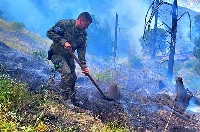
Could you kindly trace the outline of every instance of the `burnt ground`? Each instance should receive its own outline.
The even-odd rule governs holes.
[[[122,123],[126,126],[130,126],[131,127],[130,131],[144,132],[146,131],[159,132],[163,131],[168,132],[196,132],[200,131],[199,117],[200,117],[198,113],[192,113],[184,112],[181,107],[177,106],[169,95],[165,94],[159,94],[152,97],[146,97],[139,94],[133,94],[131,95],[131,99],[127,97],[123,97],[119,100],[115,102],[111,102],[101,99],[98,94],[93,98],[88,99],[86,95],[80,95],[83,99],[82,100],[84,104],[81,108],[85,110],[91,110],[94,117],[98,117],[104,123],[112,121],[118,121]]]
[[[92,117],[92,118],[100,120],[103,124],[115,121],[127,127],[130,127],[130,131],[144,132],[148,130],[154,132],[196,132],[200,131],[200,115],[197,113],[191,113],[183,112],[178,106],[174,105],[173,101],[173,97],[166,94],[163,94],[151,96],[144,96],[143,94],[135,92],[129,93],[125,90],[121,91],[122,93],[122,99],[115,101],[107,101],[101,98],[98,92],[87,77],[78,77],[77,96],[84,104],[74,110],[75,113],[86,113]],[[45,88],[59,95],[59,83],[56,79],[54,83],[48,83],[50,78],[52,74],[51,70],[52,66],[29,56],[21,53],[11,48],[0,42],[0,74],[9,74],[11,78],[15,79],[18,81],[26,83],[29,87],[31,91],[42,91],[41,88]],[[55,117],[49,119],[52,124],[53,120],[57,119],[59,117]],[[47,117],[50,114],[46,114]],[[64,122],[66,122],[67,118]]]
[[[41,87],[42,86],[46,84],[51,73],[50,68],[50,66],[49,66],[42,61],[40,61],[28,55],[23,54],[14,49],[11,48],[4,44],[5,43],[0,42],[0,68],[1,74],[9,74],[11,78],[15,79],[18,81],[26,83],[30,88],[30,89],[39,90]]]

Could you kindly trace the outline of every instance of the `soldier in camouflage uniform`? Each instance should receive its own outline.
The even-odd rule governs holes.
[[[85,75],[89,72],[87,67],[86,64],[85,53],[86,55],[86,40],[87,32],[84,30],[92,23],[92,19],[90,14],[88,12],[84,12],[80,14],[76,20],[61,20],[57,22],[54,26],[47,31],[47,37],[51,39],[53,42],[50,48],[49,52],[48,59],[50,59],[55,66],[56,70],[61,73],[61,92],[64,98],[66,103],[63,103],[66,105],[73,108],[73,104],[77,103],[76,102],[75,95],[75,88],[74,88],[77,77],[75,71],[75,64],[74,60],[70,54],[69,51],[75,52],[75,50],[77,50],[78,56],[78,58],[81,63],[85,68],[81,70]]]

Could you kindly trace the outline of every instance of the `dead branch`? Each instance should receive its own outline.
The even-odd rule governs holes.
[[[190,41],[191,39],[191,20],[189,12],[184,12],[177,20],[177,21],[181,19],[179,18],[183,18],[181,17],[183,16],[187,13],[188,16],[190,21]]]
[[[150,9],[154,4],[154,1],[153,1],[147,12],[147,13],[145,17],[145,22],[144,33],[145,35],[147,25],[149,27],[155,13],[158,9],[164,2],[162,1],[157,5],[156,6],[151,13],[149,20],[146,22],[146,18]]]

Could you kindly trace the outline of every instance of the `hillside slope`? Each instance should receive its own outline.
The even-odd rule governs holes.
[[[170,132],[175,131],[186,131],[190,132],[199,131],[199,113],[190,114],[186,112],[183,113],[173,108],[173,96],[168,95],[169,88],[157,89],[158,78],[155,74],[150,72],[149,69],[138,69],[131,69],[127,68],[123,65],[119,66],[115,69],[120,85],[124,85],[125,89],[121,89],[122,99],[115,102],[103,100],[98,92],[87,77],[78,75],[77,90],[77,94],[83,103],[83,105],[73,110],[66,109],[62,103],[62,99],[59,94],[59,82],[56,81],[48,85],[49,79],[52,75],[51,69],[53,66],[45,59],[47,50],[49,47],[49,41],[43,39],[38,36],[23,29],[21,30],[14,30],[10,23],[0,20],[0,74],[2,75],[9,74],[12,79],[26,83],[29,89],[33,91],[32,96],[39,94],[39,100],[35,100],[36,106],[31,103],[29,104],[24,104],[13,111],[6,111],[1,107],[0,114],[8,116],[7,120],[11,119],[17,122],[20,128],[24,126],[28,126],[30,122],[36,121],[36,126],[38,126],[37,119],[42,122],[38,127],[32,127],[42,130],[41,125],[51,132],[57,126],[63,131],[67,129],[69,131],[79,131],[84,132],[95,131],[119,131],[123,132],[136,130],[140,132],[145,131],[151,131],[158,132],[162,131],[167,127]],[[101,80],[102,79],[107,81],[111,80],[109,76],[113,72],[112,69],[103,69],[103,74],[99,73],[94,64],[93,68],[96,73],[91,75],[96,75],[97,81],[100,85],[103,91],[105,91],[109,83]],[[9,113],[14,113],[23,118],[17,120],[10,117]],[[158,91],[162,94],[157,95]],[[25,109],[20,109],[21,107]]]
[[[11,110],[8,109],[4,110],[5,108],[0,106],[0,115],[4,115],[0,120],[3,126],[0,125],[0,130],[13,130],[12,127],[7,129],[3,127],[10,124],[3,124],[6,122],[13,122],[14,120],[17,125],[15,131],[20,131],[21,127],[30,126],[39,131],[47,130],[50,131],[55,131],[55,129],[62,131],[83,131],[81,132],[90,131],[100,131],[105,126],[105,130],[110,128],[104,125],[109,122],[113,121],[119,117],[123,114],[116,113],[112,114],[112,110],[118,106],[114,103],[110,103],[103,100],[101,98],[96,92],[96,89],[91,90],[96,98],[100,102],[91,102],[86,99],[89,95],[84,92],[79,91],[79,95],[85,99],[85,106],[81,108],[78,107],[73,110],[70,110],[64,107],[62,103],[62,99],[59,94],[59,81],[55,80],[51,83],[50,79],[53,75],[58,73],[52,73],[53,66],[50,62],[46,60],[46,53],[49,47],[49,42],[33,33],[29,32],[24,29],[14,30],[11,24],[6,22],[7,21],[0,20],[0,77],[2,76],[9,75],[8,79],[12,79],[16,83],[20,82],[25,83],[28,89],[28,92],[31,92],[32,96],[41,96],[42,99],[36,100],[36,106],[34,102],[29,104],[24,103],[23,106],[18,106],[21,108],[15,108]],[[15,121],[16,118],[8,118],[10,112],[15,113],[17,117],[21,117],[21,119]],[[105,124],[102,123],[97,117],[104,113],[103,119]],[[42,126],[36,119],[41,113],[43,118],[39,119],[42,123]],[[10,91],[15,98],[20,99],[20,94],[14,95],[13,91]],[[7,88],[7,85],[3,85],[4,81],[0,82],[1,88]],[[12,99],[10,99],[10,104],[13,104]],[[5,95],[1,91],[0,94],[3,94],[0,98]],[[110,118],[107,116],[105,116],[110,113]],[[29,100],[24,101],[29,103]],[[35,128],[33,122],[35,122]],[[41,50],[41,54],[39,54]],[[105,110],[103,109],[108,108]]]

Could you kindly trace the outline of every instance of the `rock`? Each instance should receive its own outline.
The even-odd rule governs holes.
[[[117,85],[118,84],[112,83],[109,88],[108,91],[108,97],[109,97],[116,100],[119,99],[120,99],[121,96],[120,91]]]

